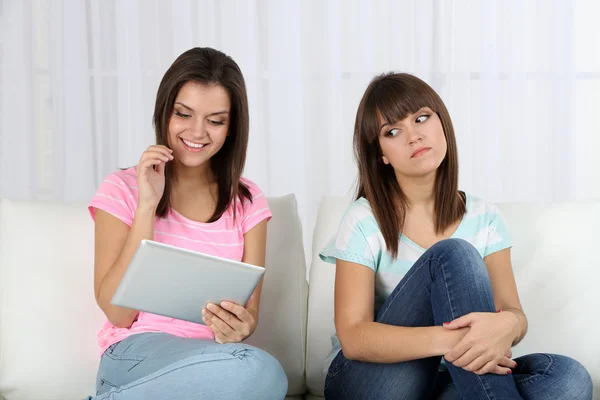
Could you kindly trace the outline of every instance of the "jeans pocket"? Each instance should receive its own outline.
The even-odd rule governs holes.
[[[103,354],[101,362],[101,371],[107,372],[106,375],[113,375],[109,372],[116,371],[120,371],[121,373],[130,371],[147,358],[146,355],[135,354],[135,352],[128,352],[127,349],[120,349],[119,345],[121,341],[110,346]],[[110,378],[105,382],[112,386],[118,386],[118,384],[115,385],[112,378]],[[102,376],[101,379],[105,380],[106,376]]]
[[[145,360],[147,356],[141,356],[130,354],[125,354],[105,353],[104,356],[116,363],[119,364],[119,369],[124,370],[130,371],[141,362]]]
[[[113,354],[114,350],[120,342],[120,341],[112,344],[104,351],[103,355],[107,353]]]
[[[96,395],[99,395],[104,393],[115,387],[116,387],[116,385],[103,378],[100,378],[100,387],[98,388],[97,389]]]

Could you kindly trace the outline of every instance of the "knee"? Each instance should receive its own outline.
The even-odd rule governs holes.
[[[439,241],[428,250],[431,254],[432,258],[439,260],[444,264],[452,265],[453,270],[483,273],[487,275],[487,271],[481,255],[473,245],[464,239],[451,238]]]
[[[455,238],[451,238],[449,239],[445,239],[438,242],[431,246],[430,250],[434,252],[439,256],[454,257],[476,257],[481,258],[481,256],[475,247],[469,242],[463,239]]]
[[[285,373],[278,360],[268,353],[262,350],[257,349],[250,349],[247,354],[250,366],[254,371],[248,376],[253,376],[250,383],[252,387],[252,391],[257,393],[257,398],[268,400],[278,400],[282,399],[286,396],[288,388],[288,381]]]
[[[591,376],[583,365],[574,359],[564,356],[554,355],[556,366],[552,371],[557,374],[556,379],[560,376],[561,383],[557,386],[563,386],[565,391],[565,398],[576,400],[592,400],[593,385]]]

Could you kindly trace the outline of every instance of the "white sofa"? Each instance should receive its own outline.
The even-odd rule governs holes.
[[[8,400],[76,400],[93,393],[99,356],[95,338],[104,317],[94,302],[92,286],[93,260],[93,224],[87,213],[86,205],[33,202],[17,202],[5,200],[0,203],[0,393]],[[540,351],[567,354],[580,360],[590,371],[596,387],[594,400],[600,398],[600,260],[595,250],[600,244],[600,202],[547,205],[499,204],[506,217],[514,239],[513,260],[521,298],[530,322],[529,335],[515,350],[515,355]],[[288,376],[290,398],[319,399],[323,392],[323,360],[328,353],[333,326],[333,293],[334,267],[319,260],[318,252],[335,230],[349,199],[323,198],[314,234],[309,286],[307,282],[302,235],[294,197],[289,196],[268,199],[274,216],[269,226],[266,273],[259,327],[249,342],[268,351],[280,360]]]

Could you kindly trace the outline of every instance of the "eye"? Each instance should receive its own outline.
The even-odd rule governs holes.
[[[414,120],[418,123],[422,123],[428,120],[430,116],[426,114],[423,114],[416,118],[418,119]]]
[[[225,122],[224,121],[212,120],[209,119],[208,122],[213,125],[224,125]]]
[[[182,113],[179,111],[175,111],[175,115],[180,117],[183,118],[188,118],[192,115]]]
[[[394,129],[391,129],[384,134],[385,137],[396,137],[400,132],[400,130],[396,128],[392,128]]]

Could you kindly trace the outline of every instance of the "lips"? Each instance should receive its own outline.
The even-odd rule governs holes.
[[[416,150],[416,151],[412,153],[411,158],[415,158],[419,157],[429,151],[432,148],[427,147],[423,147]]]
[[[205,143],[199,143],[188,140],[181,138],[185,145],[191,148],[199,149],[204,147],[207,144]]]

